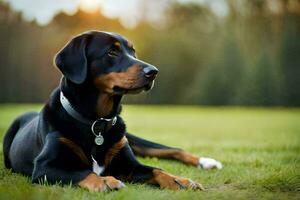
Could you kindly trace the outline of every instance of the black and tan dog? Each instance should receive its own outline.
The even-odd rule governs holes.
[[[160,169],[144,165],[138,162],[134,155],[162,157],[176,159],[188,164],[205,168],[221,168],[221,164],[214,159],[206,158],[200,158],[182,150],[147,141],[127,133],[124,121],[119,115],[121,108],[121,98],[125,94],[151,90],[158,71],[155,67],[136,58],[134,49],[131,43],[118,34],[94,31],[90,31],[75,37],[56,55],[55,64],[64,75],[58,87],[53,91],[48,102],[40,113],[27,113],[17,118],[10,127],[4,139],[4,152],[5,166],[16,172],[32,177],[32,182],[38,182],[46,180],[50,183],[76,184],[91,191],[103,191],[121,188],[125,186],[120,180],[124,181],[146,183],[157,185],[162,188],[179,189],[189,188],[194,189],[202,189],[201,185],[188,179],[169,174]]]

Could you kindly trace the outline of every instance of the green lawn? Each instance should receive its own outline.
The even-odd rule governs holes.
[[[222,107],[218,108],[196,107],[152,106],[125,106],[122,114],[126,121],[128,129],[132,132],[140,136],[166,144],[180,147],[201,156],[210,156],[223,162],[224,168],[220,170],[205,171],[173,161],[161,160],[154,158],[141,158],[140,161],[146,164],[160,167],[174,174],[189,177],[203,184],[207,191],[180,191],[162,190],[146,185],[128,184],[124,190],[107,193],[90,193],[82,189],[70,186],[61,187],[57,185],[52,186],[31,184],[29,178],[12,173],[3,166],[2,147],[0,153],[0,199],[88,199],[140,199],[144,200],[153,199],[267,199],[300,199],[300,109],[272,109],[250,108],[232,108]],[[40,109],[41,105],[0,105],[0,127],[1,145],[4,132],[14,118],[22,112]]]

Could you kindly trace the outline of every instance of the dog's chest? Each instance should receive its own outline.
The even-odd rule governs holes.
[[[93,169],[93,172],[97,174],[97,175],[101,175],[101,173],[105,170],[105,166],[103,165],[100,166],[96,160],[95,160],[93,156],[92,157],[92,161],[93,161],[92,165]]]

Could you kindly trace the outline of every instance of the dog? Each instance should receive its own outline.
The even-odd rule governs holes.
[[[55,55],[54,63],[63,75],[59,85],[51,94],[48,101],[39,113],[33,112],[26,113],[16,119],[12,124],[5,135],[3,147],[5,166],[15,172],[31,177],[33,183],[46,183],[74,184],[91,191],[105,191],[121,189],[125,186],[124,181],[136,183],[146,183],[174,190],[185,189],[202,190],[204,186],[187,178],[176,176],[166,172],[161,169],[141,164],[135,156],[145,156],[174,159],[178,160],[186,164],[204,168],[222,168],[221,163],[211,158],[198,157],[178,148],[171,147],[145,140],[127,132],[124,120],[120,117],[122,96],[129,94],[136,94],[151,89],[158,72],[156,67],[140,60],[136,56],[134,47],[129,41],[120,35],[115,33],[96,31],[87,31],[73,38]]]

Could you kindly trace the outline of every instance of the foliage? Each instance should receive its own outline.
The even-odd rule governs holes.
[[[43,27],[38,26],[35,22],[27,22],[22,19],[21,14],[14,11],[6,4],[0,3],[0,91],[0,102],[38,102],[45,101],[51,91],[57,84],[60,73],[52,67],[52,59],[55,54],[67,41],[71,36],[87,30],[93,29],[118,32],[126,36],[134,43],[139,57],[157,66],[160,71],[155,87],[151,93],[126,98],[126,102],[135,103],[178,104],[235,105],[252,105],[271,106],[275,105],[292,106],[300,105],[300,15],[300,4],[298,0],[285,1],[281,0],[271,1],[252,1],[225,1],[229,9],[227,16],[218,16],[207,4],[191,3],[171,3],[165,13],[163,24],[153,24],[143,19],[134,29],[127,29],[122,26],[117,19],[107,18],[99,12],[93,13],[86,13],[80,10],[72,16],[62,13],[57,14],[51,23]],[[275,12],[273,3],[277,6]]]

